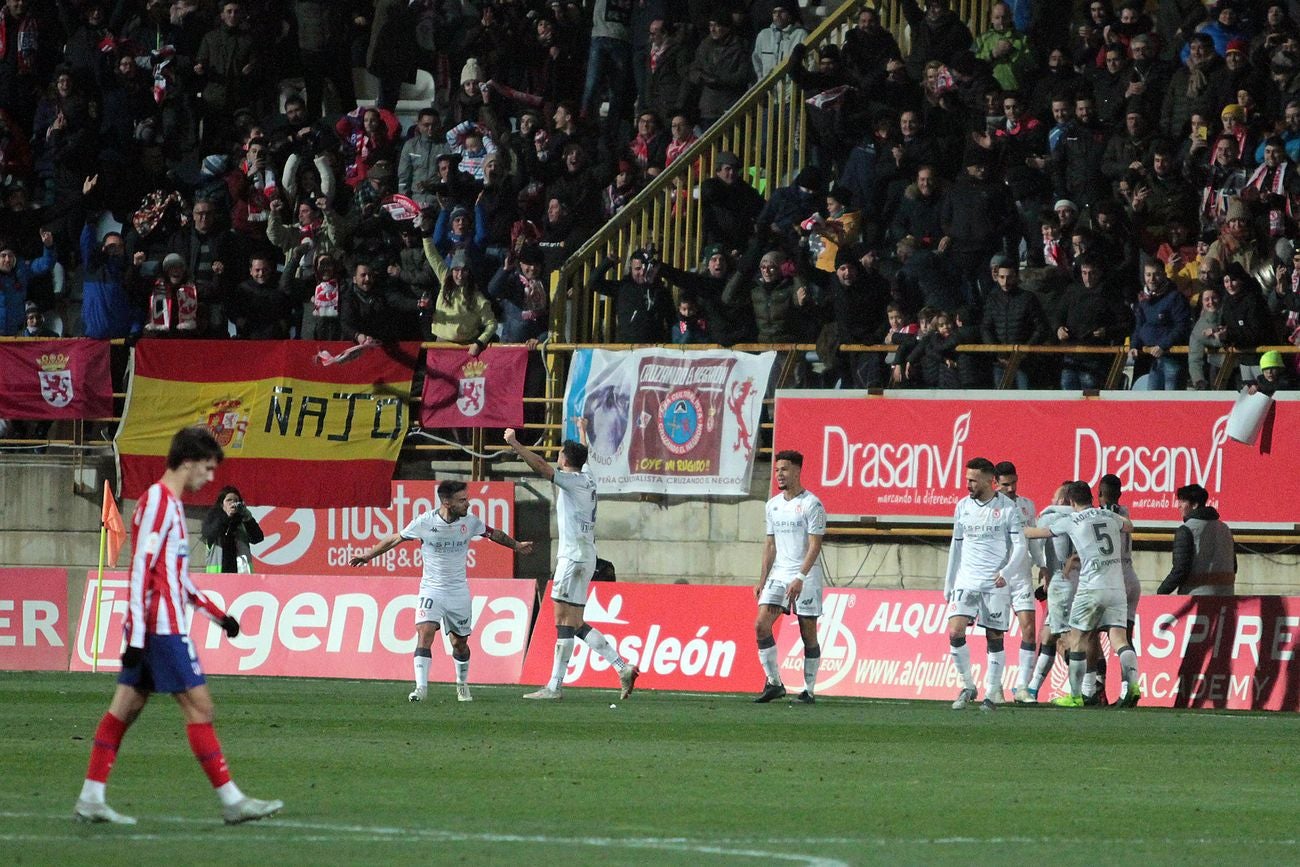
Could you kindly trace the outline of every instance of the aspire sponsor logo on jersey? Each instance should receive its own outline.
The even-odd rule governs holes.
[[[953,423],[951,439],[946,446],[934,443],[853,442],[844,428],[838,425],[828,425],[823,428],[821,485],[885,489],[920,489],[933,494],[964,489],[964,444],[970,433],[972,413],[968,411],[957,416]],[[880,497],[880,502],[889,502],[888,497],[901,495],[887,494]]]
[[[643,673],[664,676],[679,674],[691,677],[727,678],[731,676],[737,653],[736,641],[711,638],[709,624],[690,623],[678,612],[674,612],[669,624],[640,624],[629,634],[609,626],[628,626],[628,621],[619,618],[623,605],[623,596],[615,591],[604,604],[598,599],[599,588],[592,586],[584,612],[585,621],[598,628],[630,664],[640,668]],[[586,671],[601,672],[609,669],[611,664],[598,654],[591,653],[584,641],[575,643],[564,681],[570,684],[578,681]]]
[[[1141,431],[1125,431],[1125,442],[1121,444],[1108,443],[1095,429],[1087,427],[1076,428],[1074,434],[1073,478],[1084,480],[1094,487],[1103,475],[1112,473],[1118,476],[1124,489],[1133,494],[1159,494],[1172,495],[1179,487],[1194,483],[1213,491],[1223,488],[1223,446],[1227,440],[1227,424],[1229,416],[1225,414],[1217,418],[1211,428],[1208,446],[1204,451],[1190,445],[1168,445],[1163,442],[1135,443]]]

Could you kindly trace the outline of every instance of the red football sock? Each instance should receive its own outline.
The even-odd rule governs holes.
[[[192,750],[215,789],[231,781],[230,774],[213,727],[211,723],[187,724],[187,735]]]
[[[90,760],[86,778],[93,781],[102,783],[106,782],[116,759],[120,745],[127,728],[127,724],[110,713],[105,713],[95,732]]]

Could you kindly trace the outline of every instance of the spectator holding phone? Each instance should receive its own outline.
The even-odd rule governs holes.
[[[219,492],[214,505],[204,518],[200,535],[207,548],[207,573],[252,573],[251,545],[263,542],[264,533],[244,502],[239,490],[233,486],[225,486]]]

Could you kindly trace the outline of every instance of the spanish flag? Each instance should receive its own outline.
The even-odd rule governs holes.
[[[289,507],[388,506],[394,465],[410,423],[409,406],[417,344],[381,345],[348,357],[345,363],[325,365],[316,357],[323,348],[337,352],[345,345],[297,341],[220,341],[143,339],[133,348],[126,406],[115,444],[121,472],[123,497],[136,498],[163,473],[169,441],[178,429],[196,424],[209,427],[226,452],[214,485],[235,484],[248,503]],[[207,503],[211,490],[193,501]]]

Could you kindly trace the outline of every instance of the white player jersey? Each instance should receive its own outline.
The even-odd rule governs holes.
[[[1079,590],[1100,589],[1123,590],[1124,584],[1121,557],[1123,517],[1105,509],[1091,507],[1071,514],[1065,520],[1059,521],[1050,528],[1054,535],[1068,535],[1081,559]]]
[[[951,586],[960,589],[988,592],[994,590],[996,575],[1007,567],[1009,562],[1025,545],[1021,513],[1015,502],[999,491],[984,504],[969,496],[960,500],[955,510],[953,538],[953,548],[950,552],[950,576],[952,572],[952,555],[960,542],[959,561],[956,565],[956,576]]]
[[[783,491],[768,501],[765,508],[766,535],[774,537],[776,552],[769,576],[786,577],[792,578],[799,573],[806,555],[810,536],[825,536],[827,520],[824,506],[816,495],[805,489],[797,496],[787,500]],[[821,564],[815,562],[807,574],[810,580],[820,580],[822,576]]]
[[[1036,540],[1027,540],[1028,545],[1023,556],[1018,556],[1015,562],[1009,563],[1004,571],[1004,575],[1009,581],[1018,578],[1028,581],[1032,580],[1031,569],[1032,564],[1042,565],[1042,558],[1041,547],[1036,544]],[[1036,510],[1033,501],[1025,497],[1017,497],[1013,501],[1020,513],[1022,528],[1034,525]]]
[[[420,541],[423,564],[421,588],[441,590],[462,589],[467,587],[467,560],[470,541],[489,532],[485,524],[471,513],[448,524],[438,510],[432,510],[415,517],[400,533],[401,538]]]
[[[1064,563],[1073,552],[1073,546],[1068,534],[1045,540],[1037,540],[1043,543],[1044,568],[1048,569],[1053,581],[1062,579],[1072,582],[1078,582],[1078,570],[1072,569],[1068,573],[1063,571]],[[1045,508],[1038,518],[1037,527],[1049,529],[1074,513],[1070,506],[1063,505],[1053,505]]]
[[[559,545],[557,556],[577,562],[594,561],[596,556],[595,547],[595,525],[597,505],[596,484],[586,465],[578,472],[557,470],[554,475],[554,483],[557,489],[556,505]]]
[[[1132,549],[1132,534],[1122,534],[1120,558],[1124,576],[1126,580],[1133,581],[1137,579],[1136,572],[1133,566]],[[1129,518],[1130,514],[1127,508],[1119,504],[1115,504],[1105,508],[1125,518]]]

